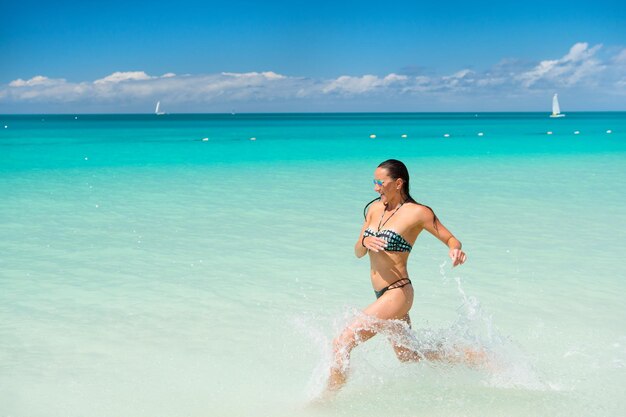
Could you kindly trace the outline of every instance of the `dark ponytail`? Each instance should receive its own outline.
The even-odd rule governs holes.
[[[369,203],[368,202],[364,208],[363,212],[364,218],[366,218],[367,212],[368,207],[373,203],[380,200],[380,197],[378,197],[372,200]]]
[[[395,180],[399,178],[403,180],[402,190],[401,190],[405,202],[411,202],[426,207],[432,212],[434,217],[433,221],[433,225],[436,231],[438,219],[432,208],[417,202],[410,196],[409,175],[408,170],[405,164],[398,160],[390,159],[379,164],[378,168],[386,169],[390,177]],[[372,203],[380,199],[380,196],[367,204],[364,208],[364,217],[366,217],[367,209]]]

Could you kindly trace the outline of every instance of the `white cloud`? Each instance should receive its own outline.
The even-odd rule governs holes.
[[[622,49],[621,49],[619,53],[618,53],[612,58],[611,63],[612,63],[620,67],[626,67],[626,48]]]
[[[576,43],[561,58],[545,60],[531,65],[512,59],[505,59],[483,72],[465,68],[448,74],[435,74],[411,76],[393,73],[385,75],[344,75],[331,79],[296,77],[276,73],[271,71],[238,73],[224,72],[216,74],[180,75],[169,72],[159,76],[149,74],[143,71],[119,71],[93,81],[71,82],[61,78],[54,79],[39,75],[26,80],[20,78],[0,86],[0,103],[24,102],[129,103],[148,103],[161,100],[170,104],[177,103],[190,104],[289,101],[317,100],[327,98],[352,98],[362,96],[396,99],[402,96],[449,98],[462,97],[469,99],[487,95],[508,95],[518,97],[532,93],[529,89],[540,93],[571,88],[592,88],[595,93],[601,93],[600,87],[619,95],[625,95],[626,63],[626,49],[617,49],[609,56],[601,57],[601,44],[591,47],[586,43]]]
[[[506,83],[507,80],[506,77],[491,76],[487,76],[485,77],[480,79],[476,81],[476,85],[480,87],[485,87],[502,85]]]
[[[440,87],[445,89],[454,90],[458,91],[467,89],[475,80],[471,75],[475,73],[468,69],[463,69],[451,75],[441,77],[441,83]]]
[[[51,85],[56,83],[59,81],[66,81],[62,79],[56,80],[43,76],[39,75],[35,76],[28,80],[24,80],[20,78],[9,83],[9,87],[25,87],[41,85]]]
[[[414,79],[416,84],[420,85],[424,85],[429,83],[431,82],[431,78],[426,76],[416,76]]]
[[[471,70],[467,69],[463,69],[455,73],[450,76],[446,76],[442,77],[444,80],[461,79],[466,78],[466,76],[473,73]]]
[[[154,78],[148,75],[143,71],[130,71],[128,72],[115,72],[101,79],[95,80],[93,84],[117,83],[127,81],[148,80]]]
[[[588,43],[581,42],[572,46],[567,54],[559,59],[542,61],[532,69],[516,76],[516,79],[520,81],[524,87],[528,88],[540,82],[545,81],[558,85],[573,85],[591,77],[596,74],[606,69],[595,56],[597,52],[601,49],[602,45],[597,45],[589,49]]]
[[[390,73],[392,74],[388,74],[383,80],[383,85],[388,85],[396,82],[400,82],[408,80],[408,77],[404,75],[399,75],[394,73]]]
[[[375,87],[380,84],[381,80],[377,77],[373,75],[365,75],[361,77],[341,76],[336,79],[331,81],[323,90],[324,94],[335,91],[350,93],[355,94],[363,93]]]
[[[238,78],[249,78],[247,79],[256,78],[264,78],[270,80],[284,79],[286,77],[271,71],[267,71],[265,72],[256,72],[240,73],[226,72],[222,72],[222,75]]]
[[[373,75],[364,75],[360,77],[350,76],[341,76],[336,79],[329,81],[322,89],[322,93],[330,93],[335,92],[347,94],[361,94],[370,92],[381,88],[390,86],[394,84],[402,83],[408,80],[407,76],[391,73],[383,78]]]

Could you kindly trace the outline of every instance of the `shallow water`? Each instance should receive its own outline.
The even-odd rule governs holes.
[[[261,115],[72,116],[0,116],[0,174],[0,415],[23,416],[282,416],[377,416],[384,414],[403,416],[619,416],[626,407],[624,274],[621,264],[626,226],[626,113],[578,113],[559,120],[523,114],[460,114]],[[431,236],[421,235],[408,262],[416,300],[411,312],[416,343],[443,340],[467,340],[489,349],[498,359],[497,367],[482,370],[441,363],[399,363],[385,337],[378,336],[354,351],[349,383],[331,402],[309,405],[324,385],[332,339],[359,310],[374,300],[368,277],[368,261],[353,256],[364,204],[374,197],[370,179],[377,164],[390,156],[403,160],[410,169],[413,197],[430,206],[463,243],[469,262],[450,270],[446,249]]]

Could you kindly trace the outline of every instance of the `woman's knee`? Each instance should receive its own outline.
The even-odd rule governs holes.
[[[333,346],[335,351],[343,350],[349,352],[360,343],[366,341],[372,337],[377,333],[374,331],[361,328],[353,326],[348,326],[339,336],[333,340]]]
[[[349,329],[346,329],[345,331],[333,340],[333,347],[336,352],[342,350],[351,350],[357,343],[357,341],[355,333]]]

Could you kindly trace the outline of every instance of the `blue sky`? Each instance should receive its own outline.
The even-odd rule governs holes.
[[[0,21],[0,113],[48,112],[148,112],[159,99],[167,112],[288,111],[437,111],[546,110],[554,92],[559,92],[564,110],[626,110],[626,7],[619,1],[431,2],[327,2],[184,1],[164,3],[143,1],[94,3],[34,2],[28,0],[5,5]]]

